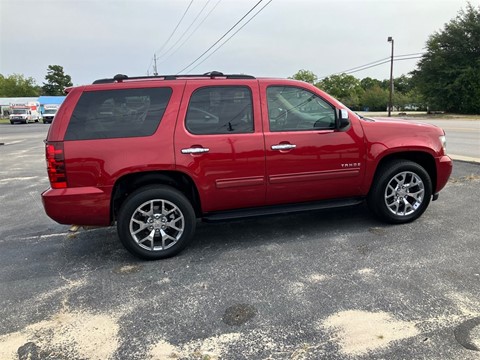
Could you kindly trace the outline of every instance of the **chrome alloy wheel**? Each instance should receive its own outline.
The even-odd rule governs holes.
[[[392,214],[399,216],[407,216],[413,214],[421,205],[424,200],[425,189],[423,181],[415,172],[406,171],[397,174],[389,181],[386,188],[384,197],[387,207]]]
[[[143,249],[151,251],[158,251],[168,249],[177,243],[183,234],[185,227],[185,223],[184,216],[180,209],[173,203],[169,201],[161,199],[153,199],[142,204],[134,211],[130,220],[129,227],[130,233],[135,242]]]

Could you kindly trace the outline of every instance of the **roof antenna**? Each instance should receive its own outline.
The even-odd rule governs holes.
[[[118,74],[113,77],[113,80],[118,82],[120,83],[124,80],[128,79],[128,76],[123,74]]]
[[[202,75],[211,76],[209,77],[213,78],[217,76],[223,76],[225,75],[221,72],[217,71],[212,71],[210,72],[205,73]]]

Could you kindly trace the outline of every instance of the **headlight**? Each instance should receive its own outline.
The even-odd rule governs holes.
[[[443,135],[439,137],[444,153],[445,155],[447,151],[446,148],[447,143],[446,142],[446,137],[447,136]]]

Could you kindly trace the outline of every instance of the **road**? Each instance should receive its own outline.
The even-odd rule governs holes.
[[[463,120],[459,119],[451,120],[438,120],[415,118],[410,118],[400,118],[398,119],[420,122],[429,123],[439,127],[445,130],[447,139],[447,152],[453,159],[458,160],[477,162],[480,163],[480,120]]]
[[[237,221],[220,224],[199,224],[193,244],[177,257],[157,262],[138,261],[121,247],[114,228],[87,229],[71,235],[67,226],[56,224],[43,213],[39,194],[48,187],[42,142],[48,125],[32,124],[27,126],[0,126],[0,166],[0,322],[0,359],[229,359],[478,359],[480,355],[480,262],[479,255],[480,165],[455,161],[453,176],[437,201],[432,203],[423,216],[413,223],[395,226],[382,224],[371,216],[365,206]]]
[[[429,123],[435,125],[444,129],[447,137],[447,150],[450,156],[455,159],[480,162],[480,121],[476,120],[429,120],[431,119],[423,120],[424,119],[418,121],[420,121]]]

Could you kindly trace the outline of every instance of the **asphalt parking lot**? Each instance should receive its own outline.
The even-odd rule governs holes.
[[[42,142],[49,125],[31,124],[27,126],[0,125],[0,178],[0,359],[352,359],[480,359],[480,165],[455,161],[453,175],[447,186],[420,219],[411,224],[392,226],[377,222],[363,205],[347,209],[323,211],[214,224],[199,223],[193,244],[178,256],[163,261],[147,262],[135,259],[120,245],[114,228],[88,229],[71,234],[66,226],[56,224],[44,214],[39,194],[48,187]]]

